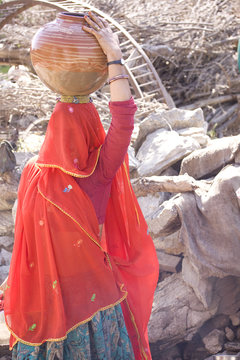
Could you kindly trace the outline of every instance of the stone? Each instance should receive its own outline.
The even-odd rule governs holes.
[[[217,329],[215,329],[212,331],[202,339],[203,343],[204,343],[205,347],[209,352],[209,353],[214,354],[218,353],[222,349],[224,342],[224,335],[225,337],[224,331]]]
[[[145,218],[147,221],[147,218],[153,214],[159,209],[160,205],[164,202],[166,198],[165,193],[161,192],[157,193],[153,194],[155,195],[150,194],[146,196],[144,196],[138,197],[138,202]]]
[[[166,254],[175,255],[179,255],[183,254],[185,249],[184,246],[179,237],[179,230],[167,236],[163,236],[157,237],[153,239],[155,247],[158,250],[164,251]]]
[[[239,341],[240,339],[240,327],[238,327],[236,331],[236,337]],[[230,341],[232,341],[231,339]]]
[[[13,230],[13,220],[11,211],[1,211],[0,214],[0,236],[7,235],[8,235],[12,234]]]
[[[9,344],[10,334],[10,333],[5,323],[4,312],[2,312],[4,311],[0,312],[0,345],[7,345]]]
[[[22,137],[20,135],[19,139],[22,143],[22,150],[25,152],[32,152],[34,153],[39,151],[43,143],[45,136],[32,133],[30,133]]]
[[[130,145],[128,149],[129,163],[129,171],[132,172],[134,170],[136,170],[140,163],[137,159],[135,155],[135,151],[133,147],[131,146]]]
[[[229,316],[221,314],[218,314],[203,324],[203,325],[199,330],[198,332],[202,339],[204,337],[212,331],[212,330],[217,329],[222,330],[228,326],[230,321],[229,318]]]
[[[16,202],[15,200],[13,207],[12,208],[12,218],[15,225],[16,218],[16,214],[17,210],[18,201],[16,198]]]
[[[224,167],[227,163],[233,162],[235,155],[238,151],[240,143],[240,135],[236,136],[228,137],[212,140],[210,144],[205,148],[196,150],[182,160],[180,174],[184,174],[186,173],[196,179],[199,179],[214,174]]]
[[[206,278],[202,278],[200,273],[197,267],[195,267],[193,263],[192,264],[186,256],[183,260],[182,269],[182,273],[183,279],[194,291],[197,297],[201,302],[206,309],[207,309],[211,306],[213,299],[213,288],[214,282],[212,279]]]
[[[234,340],[235,336],[235,335],[233,331],[230,327],[226,327],[225,329],[225,333],[227,340],[231,341],[230,342]]]
[[[3,247],[8,249],[11,248],[14,242],[14,237],[12,236],[0,236],[0,247]]]
[[[152,215],[154,216],[149,217],[148,220],[149,231],[150,231],[152,237],[155,238],[159,236],[166,236],[171,234],[175,232],[180,229],[181,225],[180,219],[179,218],[177,209],[175,205],[175,201],[177,201],[178,197],[178,195],[164,202],[159,208],[157,212]]]
[[[190,128],[189,128],[177,130],[178,134],[182,136],[190,136],[198,142],[201,147],[204,147],[208,145],[210,141],[210,138],[207,134],[206,136],[206,132],[204,128],[200,128],[192,127]]]
[[[139,176],[146,176],[159,175],[166,169],[183,158],[188,155],[195,150],[200,148],[198,142],[190,137],[179,136],[176,131],[168,131],[163,129],[159,129],[147,136],[146,140],[144,142],[137,153],[136,157],[141,162],[137,169]]]
[[[4,266],[0,266],[0,283],[1,285],[8,276],[9,272],[9,270],[10,266],[8,265],[2,265]]]
[[[9,184],[5,182],[1,182],[3,183],[0,183],[0,211],[9,210],[11,210],[15,201],[17,197],[17,184]]]
[[[232,323],[233,326],[239,326],[240,324],[240,311],[238,311],[238,312],[232,315],[230,315],[230,319]]]
[[[203,324],[207,320],[214,316],[217,310],[217,306],[207,310],[205,310],[201,302],[197,298],[192,289],[183,281],[181,273],[175,273],[168,277],[163,281],[159,283],[155,292],[152,311],[148,327],[149,333],[149,338],[150,342],[155,343],[159,341],[159,348],[161,351],[177,344],[185,340],[189,341],[192,337]]]
[[[181,353],[178,347],[179,346],[175,346],[166,350],[167,351],[160,351],[159,348],[158,344],[151,344],[150,342],[150,347],[152,358],[154,360],[154,359],[159,360],[182,360]]]
[[[166,254],[163,252],[157,250],[157,257],[159,262],[160,270],[161,271],[165,271],[169,272],[174,273],[179,271],[181,266],[181,257],[176,256],[172,255]]]
[[[238,312],[240,308],[240,279],[239,277],[231,276],[227,276],[221,279],[217,279],[214,286],[214,296],[219,299],[218,309],[218,313],[220,314],[229,315],[229,316]]]
[[[11,259],[11,254],[12,256],[11,252],[8,251],[4,249],[1,249],[0,256],[0,266],[5,265],[10,265]]]
[[[138,125],[137,136],[134,145],[135,149],[138,150],[147,136],[147,135],[152,133],[159,129],[172,130],[172,129],[176,130],[188,128],[193,127],[203,128],[206,134],[207,128],[207,123],[204,119],[203,111],[199,108],[194,110],[186,110],[174,108],[175,109],[168,110],[160,109],[153,113],[152,113]]]
[[[224,345],[225,350],[230,351],[236,352],[238,351],[239,353],[240,349],[240,342],[234,341],[236,342],[226,342]]]

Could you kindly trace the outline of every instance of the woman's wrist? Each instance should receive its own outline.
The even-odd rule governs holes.
[[[107,62],[118,60],[122,58],[122,53],[120,49],[119,49],[115,51],[111,51],[113,52],[107,54]]]

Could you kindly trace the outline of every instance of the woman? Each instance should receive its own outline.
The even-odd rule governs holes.
[[[158,275],[158,265],[155,250],[145,222],[130,184],[126,154],[133,127],[133,119],[136,108],[130,92],[128,80],[120,60],[122,56],[117,37],[112,32],[107,23],[90,12],[85,18],[86,24],[83,29],[95,36],[107,57],[111,98],[109,106],[112,117],[111,125],[106,137],[97,113],[92,103],[77,96],[69,100],[64,97],[57,104],[50,119],[44,143],[37,157],[28,162],[22,174],[18,192],[18,205],[15,230],[15,241],[10,270],[5,293],[5,320],[11,332],[10,346],[13,350],[13,359],[151,359],[147,335],[147,323],[150,315],[153,295]]]

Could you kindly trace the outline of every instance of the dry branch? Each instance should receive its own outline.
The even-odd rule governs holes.
[[[146,196],[146,195],[158,192],[166,192],[179,193],[193,191],[197,189],[207,190],[209,188],[210,182],[198,181],[186,174],[185,175],[173,176],[157,176],[137,178],[132,180],[133,189],[137,197],[142,196]]]

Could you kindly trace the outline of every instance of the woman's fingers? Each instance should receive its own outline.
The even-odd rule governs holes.
[[[87,16],[85,14],[84,18],[86,21],[94,30],[98,31],[102,28],[100,26],[93,21]]]
[[[104,22],[103,24],[102,18],[101,18],[97,16],[93,13],[91,11],[88,13],[92,20],[101,28],[105,27]]]

